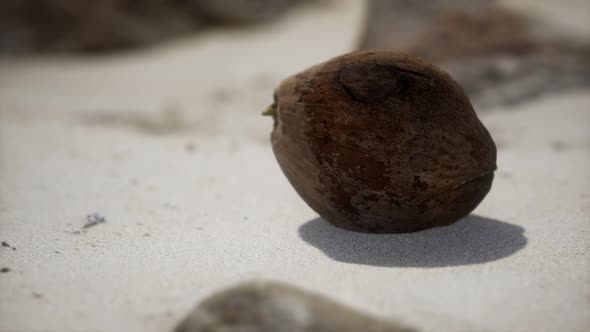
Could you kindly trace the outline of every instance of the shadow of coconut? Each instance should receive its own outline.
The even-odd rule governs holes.
[[[302,225],[299,229],[299,235],[306,242],[319,249],[328,256],[335,260],[348,263],[392,267],[420,267],[431,268],[486,263],[510,256],[526,246],[527,240],[522,227],[492,219],[475,215],[471,215],[449,226],[435,228],[415,233],[395,234],[368,234],[349,231],[338,228],[320,218],[316,218]]]

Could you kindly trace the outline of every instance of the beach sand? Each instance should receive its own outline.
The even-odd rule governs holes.
[[[11,270],[0,274],[0,331],[61,331],[170,331],[199,300],[219,289],[245,280],[262,279],[278,280],[313,291],[371,313],[408,324],[422,331],[586,331],[590,329],[590,93],[587,89],[545,96],[521,104],[489,110],[479,115],[498,145],[498,169],[491,192],[472,215],[453,225],[412,234],[375,235],[346,232],[323,222],[297,195],[279,169],[270,146],[271,120],[258,115],[272,100],[272,91],[281,78],[355,47],[363,18],[360,2],[349,0],[310,9],[302,8],[270,26],[241,31],[218,29],[209,33],[148,50],[95,58],[33,58],[0,60],[0,239],[17,248],[0,247],[0,266]],[[100,213],[106,221],[84,229],[89,213]]]

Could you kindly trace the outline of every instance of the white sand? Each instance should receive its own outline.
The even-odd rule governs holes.
[[[252,31],[219,31],[148,52],[94,59],[2,60],[0,66],[0,241],[7,241],[19,250],[0,247],[0,266],[12,269],[0,275],[0,331],[147,331],[169,331],[200,298],[222,287],[252,278],[277,279],[313,290],[374,313],[401,320],[424,331],[586,331],[590,329],[590,129],[590,97],[588,90],[540,99],[519,106],[486,113],[481,116],[499,146],[499,167],[492,191],[471,217],[449,227],[402,235],[368,235],[341,231],[319,220],[287,183],[274,159],[268,139],[272,120],[257,115],[270,101],[274,85],[286,75],[351,48],[360,25],[359,2],[350,0],[337,7],[294,13],[288,20]],[[83,226],[85,214],[102,212],[108,221],[80,234],[71,234]],[[194,144],[194,151],[187,151],[186,145]]]

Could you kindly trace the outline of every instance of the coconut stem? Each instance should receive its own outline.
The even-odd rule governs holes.
[[[275,105],[271,105],[263,112],[262,113],[263,116],[272,116],[273,118],[276,117],[277,113],[277,109]]]

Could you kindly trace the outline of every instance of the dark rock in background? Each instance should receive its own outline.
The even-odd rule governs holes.
[[[153,43],[199,30],[206,26],[229,23],[254,24],[268,21],[281,15],[299,0],[258,0],[254,1],[226,0],[221,1],[211,0],[1,0],[0,5],[0,53],[16,53],[46,51],[71,51],[98,52],[130,48]]]
[[[213,20],[218,22],[232,24],[248,24],[267,21],[272,19],[278,16],[292,6],[295,1],[291,0],[210,0],[193,0],[197,7],[201,9],[204,15]]]
[[[363,39],[360,44],[360,49],[389,49],[420,56],[446,69],[464,88],[477,110],[495,106],[516,103],[547,92],[555,92],[590,85],[590,48],[588,44],[570,43],[555,39],[543,38],[537,22],[492,0],[442,0],[422,1],[400,0],[372,0]]]
[[[329,299],[283,284],[272,282],[259,281],[241,284],[235,287],[216,293],[199,304],[177,328],[175,332],[353,332],[406,332],[415,331],[399,324],[378,319],[335,302]]]

